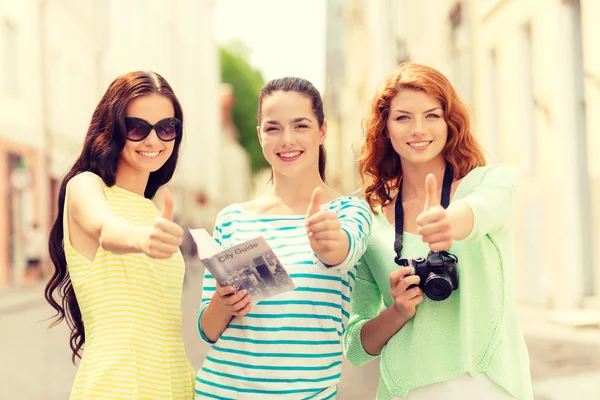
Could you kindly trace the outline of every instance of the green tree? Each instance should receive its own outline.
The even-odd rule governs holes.
[[[253,173],[267,165],[262,153],[261,147],[256,134],[257,118],[258,96],[265,82],[261,72],[253,68],[248,61],[249,51],[242,43],[232,43],[219,49],[220,55],[221,81],[232,85],[234,100],[233,121],[239,133],[240,144],[249,152]]]

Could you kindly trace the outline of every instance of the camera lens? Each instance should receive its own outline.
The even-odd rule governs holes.
[[[452,292],[452,285],[448,277],[431,273],[427,278],[424,285],[424,293],[432,300],[436,301],[440,301],[444,300],[449,297]]]

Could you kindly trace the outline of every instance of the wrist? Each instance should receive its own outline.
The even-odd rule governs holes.
[[[132,245],[135,253],[144,253],[146,249],[145,245],[149,236],[149,228],[145,227],[132,226],[134,233],[131,237],[134,238]]]
[[[226,318],[232,319],[234,315],[229,309],[228,310],[222,302],[219,295],[215,292],[212,297],[211,301],[209,303],[208,307],[209,307],[215,311],[218,315],[224,316],[224,320]]]
[[[398,311],[394,304],[388,308],[384,313],[386,316],[385,321],[391,326],[398,329],[395,330],[400,330],[406,323],[409,319]]]
[[[317,251],[314,252],[321,262],[330,267],[339,265],[347,258],[350,247],[350,243],[348,235],[343,229],[340,229],[338,238],[335,243],[331,248],[317,252]]]

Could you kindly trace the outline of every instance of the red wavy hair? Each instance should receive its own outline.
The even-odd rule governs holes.
[[[452,85],[442,73],[430,67],[413,63],[402,63],[388,78],[373,100],[372,107],[366,127],[365,141],[362,147],[359,162],[359,170],[365,191],[365,196],[372,209],[386,204],[392,200],[391,192],[397,190],[402,174],[400,159],[392,146],[387,134],[387,122],[392,99],[402,90],[416,90],[421,91],[439,100],[444,111],[444,117],[448,127],[448,139],[442,153],[446,161],[453,167],[455,179],[462,178],[475,168],[487,164],[482,150],[472,134],[470,116],[467,107],[459,98]]]

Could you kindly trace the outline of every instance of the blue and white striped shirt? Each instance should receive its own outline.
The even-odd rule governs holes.
[[[205,275],[198,326],[202,338],[212,346],[196,379],[196,399],[279,399],[283,397],[292,399],[335,399],[341,374],[342,352],[341,338],[348,322],[350,309],[350,296],[354,283],[357,264],[365,249],[371,226],[372,215],[367,203],[358,197],[344,196],[325,204],[321,208],[335,211],[349,239],[350,247],[346,259],[338,265],[328,268],[316,257],[310,246],[306,232],[304,216],[290,215],[279,216],[250,213],[237,205],[229,206],[220,212],[217,218],[214,234],[216,240],[224,249],[262,235],[270,245],[296,285],[296,289],[259,301],[244,318],[234,317],[216,343],[210,343],[203,333],[200,320],[215,291],[215,280],[207,271]]]

